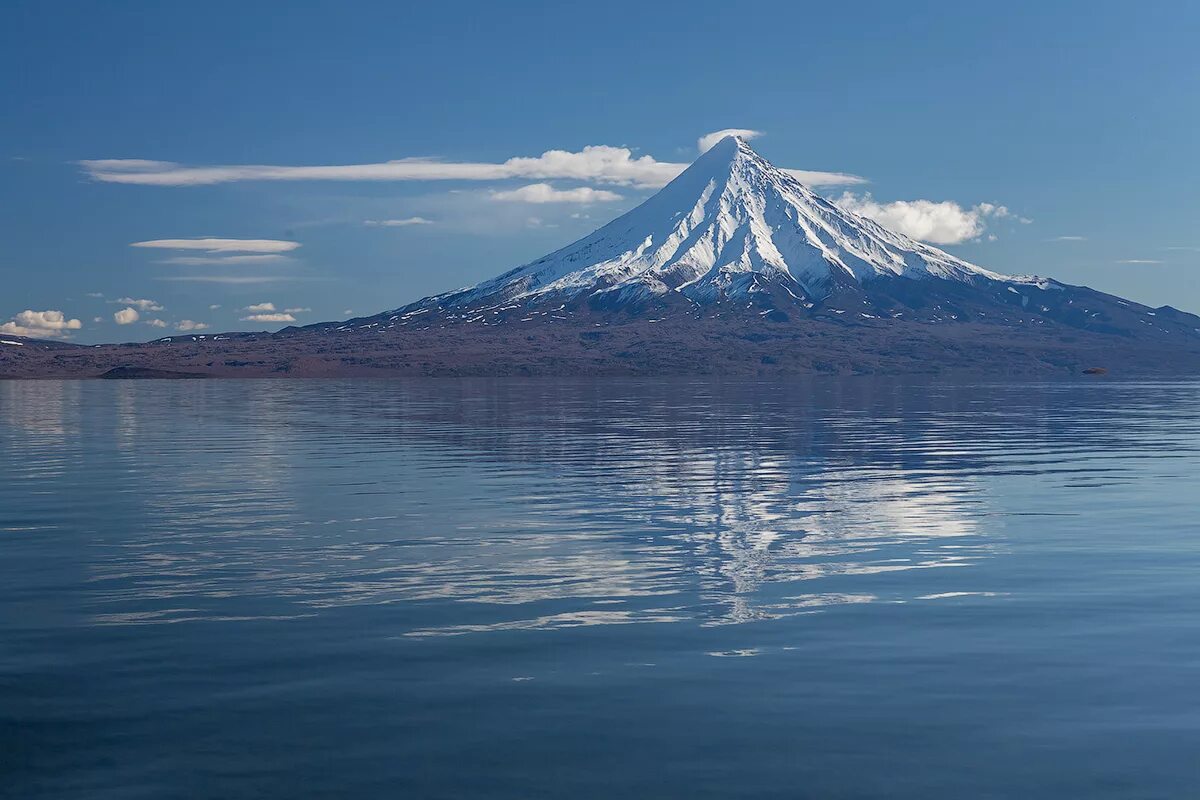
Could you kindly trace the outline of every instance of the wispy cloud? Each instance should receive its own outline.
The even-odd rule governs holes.
[[[280,254],[243,254],[245,255],[207,256],[177,256],[159,260],[158,263],[179,265],[242,264],[288,263],[293,261],[290,257]]]
[[[241,318],[242,321],[267,322],[275,323],[286,322],[295,322],[296,318],[292,315],[287,313],[262,313],[260,314],[252,314]]]
[[[402,227],[424,225],[433,225],[434,221],[419,216],[407,217],[409,218],[374,220],[364,220],[363,224],[372,227]]]
[[[783,169],[782,171],[787,173],[809,187],[828,186],[862,185],[870,182],[865,178],[845,173],[791,169]]]
[[[559,179],[650,188],[662,187],[685,169],[687,164],[658,161],[649,155],[635,156],[630,148],[593,144],[578,151],[549,150],[535,157],[514,157],[502,162],[457,162],[431,158],[410,158],[378,163],[309,166],[244,165],[192,166],[178,163],[137,159],[106,159],[80,161],[80,165],[92,179],[103,182],[160,186],[195,186],[247,181],[333,180],[338,181],[498,181],[510,179],[554,180]],[[844,173],[797,171],[812,185],[839,185],[863,183],[865,179]]]
[[[157,280],[184,282],[210,283],[235,285],[242,284],[256,284],[286,281],[303,280],[292,276],[281,275],[273,276],[215,275],[176,275],[172,276],[156,276]]]
[[[178,331],[185,332],[190,332],[204,330],[208,329],[210,327],[207,323],[199,322],[188,319],[183,319],[176,323],[175,327]]]
[[[298,242],[283,240],[258,239],[202,238],[187,238],[183,239],[166,239],[142,241],[131,243],[130,247],[194,251],[201,251],[209,253],[260,253],[260,254],[289,252],[302,246]]]
[[[511,190],[491,192],[491,198],[496,201],[529,203],[533,204],[564,203],[585,204],[599,202],[610,202],[622,200],[623,196],[611,191],[584,187],[562,190],[558,189],[547,183],[535,183]]]
[[[67,338],[71,331],[82,328],[81,320],[68,318],[61,310],[44,310],[38,311],[27,309],[16,314],[7,322],[0,324],[0,333],[35,338]]]
[[[843,209],[875,221],[887,228],[915,239],[936,244],[954,244],[977,238],[985,231],[987,219],[1011,217],[1008,207],[989,203],[981,203],[967,209],[952,201],[908,200],[880,203],[867,194],[860,196],[847,192],[835,201]]]
[[[293,307],[291,308],[285,308],[284,313],[294,314],[311,312],[312,309],[308,307]]]
[[[646,186],[662,186],[685,166],[660,162],[649,156],[635,158],[628,148],[590,145],[577,152],[550,150],[537,157],[515,157],[501,163],[473,162],[451,162],[429,158],[409,158],[379,163],[309,166],[244,165],[190,166],[174,163],[115,159],[79,162],[91,178],[103,182],[166,186],[206,185],[242,181],[336,180],[343,181],[494,181],[515,178],[564,178]]]
[[[762,132],[749,129],[727,128],[706,134],[698,139],[697,144],[697,150],[701,153],[705,153],[720,141],[728,136],[736,136],[745,141],[749,141],[753,139],[764,135]]]
[[[1071,242],[1087,241],[1086,237],[1074,235],[1064,235],[1055,237],[1050,241]]]
[[[204,266],[208,265],[231,266],[250,264],[255,265],[267,265],[277,263],[289,263],[293,260],[286,254],[300,247],[300,243],[294,241],[266,239],[238,239],[204,237],[200,238],[151,240],[131,243],[130,247],[188,252],[200,251],[208,255],[178,255],[160,259],[158,263],[186,266]]]
[[[1131,265],[1152,265],[1165,263],[1164,261],[1156,259],[1126,259],[1122,260],[1119,260],[1115,263]]]

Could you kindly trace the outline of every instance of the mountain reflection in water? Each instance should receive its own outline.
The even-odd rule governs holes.
[[[13,430],[9,444],[68,482],[86,480],[104,503],[103,516],[124,521],[118,531],[82,543],[88,606],[97,624],[150,624],[185,620],[305,616],[333,606],[450,601],[461,604],[440,623],[402,632],[414,636],[525,628],[688,621],[717,625],[811,613],[834,603],[905,602],[925,595],[924,582],[856,584],[847,577],[954,568],[969,588],[972,566],[1005,550],[1004,510],[993,507],[991,483],[1007,475],[1037,473],[1058,481],[1105,478],[1104,453],[1129,445],[1127,427],[1111,433],[1095,410],[1129,417],[1139,409],[1112,406],[1100,391],[1082,393],[1101,408],[1056,407],[1060,392],[1052,387],[1023,387],[1001,404],[965,388],[857,382],[780,384],[675,382],[428,381],[340,383],[319,381],[186,384],[9,383],[2,414]],[[1061,462],[1063,446],[1090,463]],[[843,578],[833,592],[820,579]]]

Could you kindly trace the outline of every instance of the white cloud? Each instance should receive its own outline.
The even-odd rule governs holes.
[[[97,316],[93,318],[93,322],[96,323],[100,323],[104,322],[104,318],[99,316]]]
[[[579,203],[608,202],[623,200],[622,196],[612,191],[582,187],[564,190],[560,190],[547,183],[535,183],[511,190],[491,192],[492,200],[538,204],[555,203]]]
[[[409,158],[381,163],[316,166],[233,165],[204,167],[192,167],[173,163],[113,160],[79,162],[93,179],[105,182],[168,186],[202,185],[251,180],[435,181],[440,180],[490,181],[514,178],[564,178],[646,186],[662,186],[686,166],[660,162],[649,156],[635,158],[627,147],[586,146],[579,152],[550,150],[537,157],[515,157],[501,163],[473,162],[450,162],[428,158]]]
[[[306,313],[311,312],[311,308],[305,307],[295,307],[293,308],[285,308],[284,313],[294,314],[299,313]]]
[[[362,223],[367,226],[388,227],[402,227],[418,225],[432,225],[434,221],[418,216],[414,216],[409,218],[374,220],[366,220]]]
[[[171,166],[171,162],[157,160],[135,159],[99,159],[101,160],[82,161],[81,164],[93,165],[97,169],[117,168],[124,169],[142,169],[149,170],[165,168]]]
[[[131,247],[184,251],[202,251],[208,255],[178,255],[160,259],[157,263],[191,266],[215,265],[228,266],[247,264],[260,265],[291,262],[292,258],[286,254],[300,247],[300,243],[286,240],[253,239],[197,238],[193,239],[171,239],[153,240],[131,243]],[[233,277],[207,275],[203,276],[179,276],[160,279],[186,281],[199,281],[223,283],[253,283],[284,279],[285,276]]]
[[[253,314],[240,318],[244,321],[267,322],[295,322],[296,318],[290,314],[286,313],[263,313],[261,314]]]
[[[208,324],[187,319],[182,319],[175,326],[178,331],[187,332],[205,330],[210,327]]]
[[[209,306],[209,310],[217,310],[223,307],[219,304],[210,304]]]
[[[242,254],[244,255],[184,256],[176,256],[159,260],[157,263],[183,265],[232,264],[259,264],[277,262],[288,262],[293,261],[288,256],[280,254]]]
[[[292,251],[300,247],[300,243],[292,241],[263,239],[191,238],[193,239],[167,239],[143,241],[131,243],[131,247],[179,250],[196,250],[211,253],[280,253]]]
[[[244,308],[244,310],[250,312],[272,312],[276,311],[276,306],[270,302],[260,302],[262,303],[252,304]]]
[[[1065,235],[1054,237],[1051,241],[1071,242],[1086,241],[1086,237],[1074,235]]]
[[[579,151],[549,150],[536,157],[515,157],[499,163],[483,162],[452,162],[431,158],[410,158],[380,163],[308,166],[250,165],[190,166],[176,163],[128,159],[91,160],[78,162],[93,180],[116,183],[165,186],[194,186],[246,181],[336,180],[341,181],[497,181],[509,179],[553,180],[560,179],[651,188],[662,187],[685,169],[689,164],[661,162],[648,155],[635,157],[630,148],[591,144]],[[847,174],[811,171],[802,173],[811,185],[842,185],[863,183],[864,179]]]
[[[951,201],[936,202],[924,199],[883,203],[874,200],[870,194],[859,196],[847,192],[835,201],[843,209],[874,220],[886,228],[918,240],[938,244],[953,244],[977,238],[986,230],[986,219],[1010,217],[1011,213],[1005,206],[983,203],[966,209]]]
[[[765,135],[761,132],[755,130],[747,129],[727,128],[706,134],[698,139],[697,144],[697,148],[700,153],[705,153],[720,141],[728,136],[735,136],[746,141]]]
[[[131,324],[137,321],[140,316],[137,310],[131,307],[126,308],[118,311],[113,314],[114,321],[119,325],[124,325]]]
[[[1127,259],[1118,261],[1115,263],[1134,265],[1152,265],[1165,263],[1161,260],[1151,259]]]
[[[283,275],[265,276],[218,275],[185,275],[181,276],[156,276],[157,280],[181,282],[201,282],[237,285],[244,284],[253,284],[294,280],[301,280],[292,276]]]
[[[0,324],[0,333],[38,338],[66,338],[70,331],[82,328],[81,320],[67,318],[63,311],[53,310],[36,311],[27,309],[13,316],[10,321]]]
[[[973,208],[985,216],[993,216],[1001,218],[1013,216],[1006,206],[989,203],[984,202],[977,205]],[[1017,219],[1023,223],[1027,223],[1033,221],[1018,217]]]
[[[790,169],[781,170],[787,173],[806,185],[811,187],[835,185],[858,185],[868,183],[867,179],[857,176],[844,173]]]
[[[159,302],[149,299],[136,299],[128,297],[124,297],[108,302],[136,307],[140,311],[160,311],[165,309]]]
[[[167,327],[167,323],[163,320],[159,319],[151,319],[146,321],[144,323],[153,327],[163,328]]]

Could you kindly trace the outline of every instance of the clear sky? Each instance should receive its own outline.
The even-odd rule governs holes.
[[[1200,310],[1200,5],[1193,2],[896,2],[739,4],[730,2],[476,3],[8,2],[0,7],[0,261],[0,332],[68,336],[77,342],[143,340],[184,329],[262,329],[372,313],[497,274],[568,243],[643,200],[679,165],[696,158],[698,138],[726,127],[757,131],[754,148],[781,167],[844,175],[816,175],[818,190],[973,262],[1002,272],[1043,274],[1147,302]]]

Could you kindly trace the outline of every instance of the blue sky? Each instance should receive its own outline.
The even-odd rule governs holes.
[[[866,182],[818,188],[976,263],[1003,272],[1044,274],[1147,302],[1200,311],[1200,135],[1200,7],[1192,3],[783,3],[740,6],[695,0],[685,3],[534,4],[530,3],[5,3],[0,12],[0,204],[1,331],[67,336],[78,342],[143,340],[191,326],[213,331],[280,327],[286,315],[303,323],[371,313],[492,276],[574,240],[644,199],[672,168],[696,157],[698,137],[727,127],[760,131],[753,146],[780,167],[860,176]],[[346,167],[299,175],[289,167]]]

